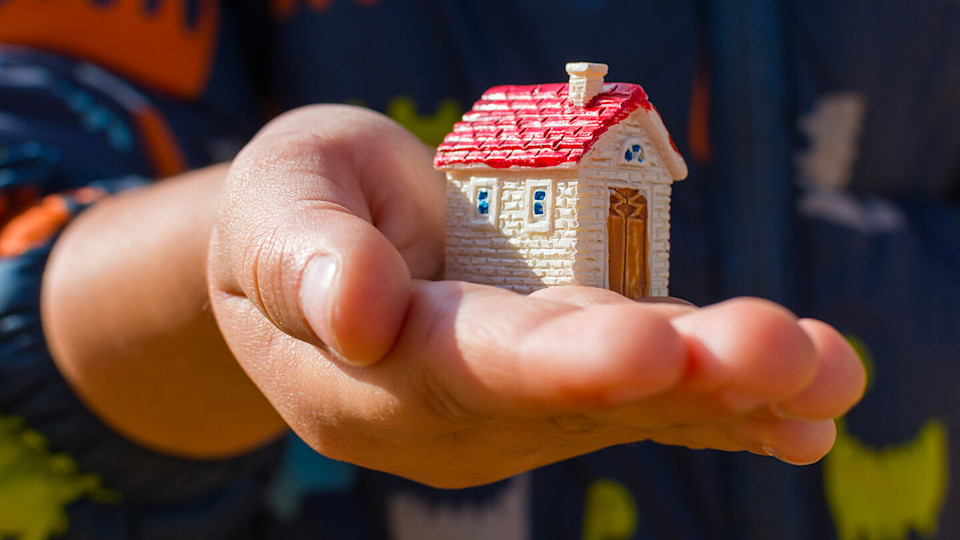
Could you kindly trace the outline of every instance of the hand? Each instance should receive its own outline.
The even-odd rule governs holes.
[[[444,180],[431,167],[431,152],[400,127],[379,115],[355,108],[323,106],[294,111],[273,121],[238,155],[229,172],[212,240],[208,268],[211,301],[223,334],[238,361],[284,419],[309,445],[327,456],[447,488],[479,484],[615,444],[643,440],[687,446],[770,454],[795,464],[816,461],[830,449],[835,435],[832,418],[844,413],[863,394],[864,372],[854,353],[838,333],[820,321],[800,320],[776,305],[757,299],[737,299],[702,309],[674,302],[633,302],[606,290],[575,287],[548,289],[526,296],[487,286],[439,280],[443,255]]]

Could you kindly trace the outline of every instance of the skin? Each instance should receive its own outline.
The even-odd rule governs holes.
[[[79,216],[59,237],[44,273],[41,306],[44,329],[53,358],[66,379],[93,412],[119,432],[145,446],[168,453],[201,458],[223,457],[251,449],[284,432],[283,422],[233,358],[218,329],[208,300],[205,258],[226,166],[218,166],[174,178],[103,201]]]
[[[293,111],[271,122],[237,157],[228,170],[213,169],[163,183],[97,207],[72,224],[57,244],[44,285],[44,323],[59,367],[91,408],[123,434],[154,448],[190,457],[217,457],[239,453],[273,438],[286,425],[322,454],[444,488],[477,485],[611,445],[641,440],[771,455],[792,463],[815,462],[829,450],[836,434],[832,419],[846,412],[863,394],[865,375],[859,360],[837,331],[822,322],[800,319],[781,307],[759,299],[735,299],[702,309],[671,299],[635,303],[609,291],[580,287],[553,288],[525,296],[488,286],[439,280],[442,274],[444,182],[431,165],[431,151],[387,118],[354,107],[320,106]],[[143,251],[115,249],[135,242]]]

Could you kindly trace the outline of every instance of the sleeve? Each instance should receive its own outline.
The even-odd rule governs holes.
[[[217,461],[197,461],[172,457],[147,450],[115,434],[84,407],[57,371],[44,340],[39,307],[41,276],[56,236],[75,215],[109,195],[147,184],[149,179],[187,167],[161,111],[143,95],[89,64],[75,63],[35,51],[0,47],[0,537],[12,530],[25,539],[66,533],[69,538],[254,538],[263,519],[259,511],[262,492],[281,450],[277,443],[236,458]]]

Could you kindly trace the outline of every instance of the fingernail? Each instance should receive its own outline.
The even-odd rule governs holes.
[[[314,332],[329,348],[339,350],[338,344],[332,326],[332,307],[331,303],[332,293],[338,274],[338,265],[334,256],[322,256],[314,259],[309,263],[303,274],[300,293],[301,308],[308,323]]]
[[[775,458],[783,462],[791,465],[800,466],[809,465],[811,462],[800,462],[791,460],[786,458],[773,446],[768,444],[765,444],[761,446],[762,451],[767,455]]]
[[[785,461],[777,449],[773,445],[765,444],[761,446],[762,451],[767,455],[773,457],[782,461]]]
[[[753,396],[746,395],[736,391],[730,390],[724,390],[719,393],[720,399],[735,411],[742,412],[746,412],[754,409],[764,403],[764,400]]]

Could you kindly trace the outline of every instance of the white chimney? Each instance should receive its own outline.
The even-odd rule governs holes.
[[[566,70],[569,75],[569,99],[577,106],[586,106],[595,96],[603,91],[604,77],[608,71],[608,65],[600,63],[572,62],[566,64]]]

